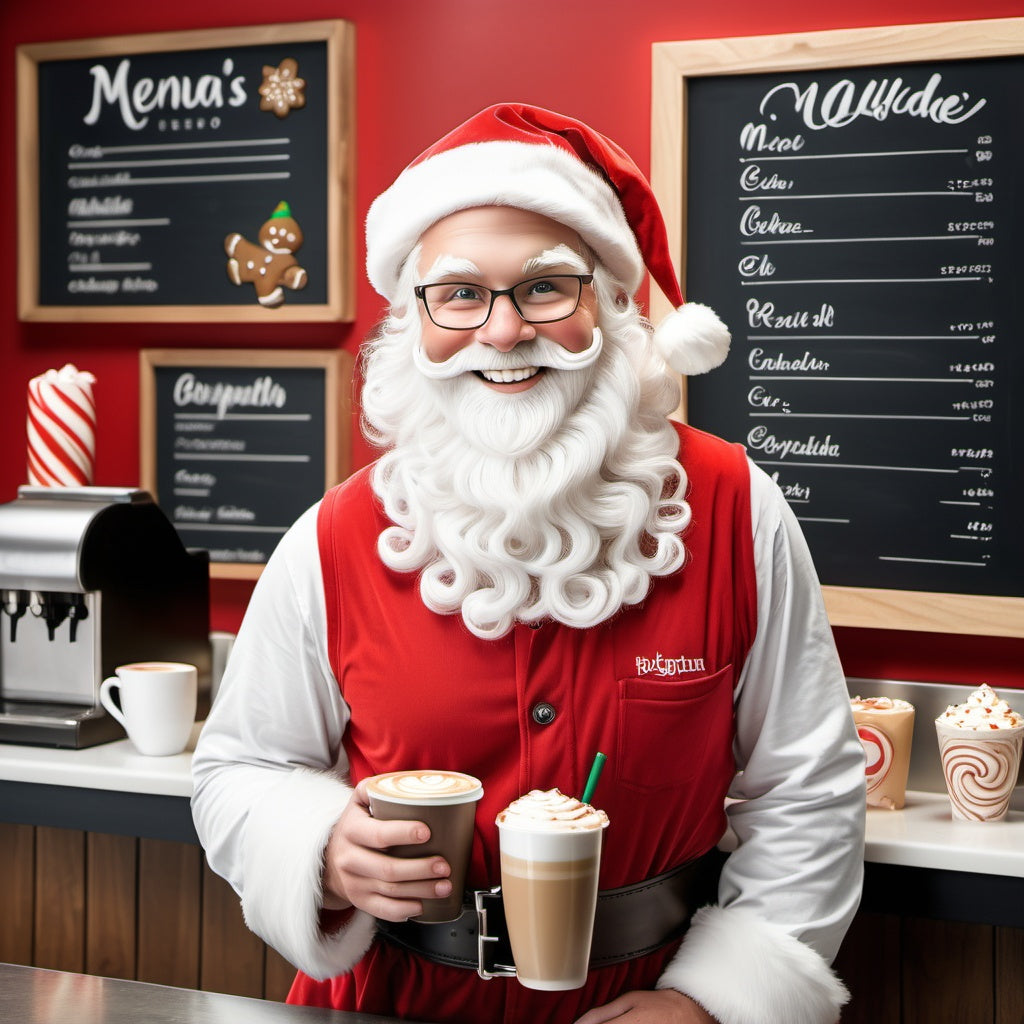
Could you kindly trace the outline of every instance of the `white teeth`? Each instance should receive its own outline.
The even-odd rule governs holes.
[[[487,380],[493,383],[505,384],[517,382],[529,379],[539,372],[539,367],[529,366],[515,369],[493,370],[481,370],[481,375]]]

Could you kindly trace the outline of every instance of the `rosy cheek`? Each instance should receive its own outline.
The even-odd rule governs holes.
[[[450,358],[467,345],[471,339],[472,332],[451,331],[442,329],[428,321],[423,324],[422,335],[422,344],[424,353],[431,362],[441,363]]]
[[[543,324],[538,327],[538,331],[544,331],[550,340],[560,345],[568,351],[574,353],[582,352],[589,348],[593,342],[593,333],[594,323],[593,318],[585,314],[575,316],[565,321],[547,325],[546,332]]]

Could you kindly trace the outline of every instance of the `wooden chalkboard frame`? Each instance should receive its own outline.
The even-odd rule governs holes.
[[[354,121],[355,62],[353,25],[340,19],[297,23],[119,36],[61,42],[25,44],[16,48],[18,217],[18,302],[19,318],[26,321],[89,322],[257,322],[261,323],[351,321],[355,316]],[[38,92],[39,65],[44,62],[138,54],[187,52],[238,46],[276,45],[324,41],[327,48],[328,86],[324,99],[327,109],[327,301],[322,304],[285,304],[270,310],[254,302],[250,305],[41,305],[39,299],[39,140],[41,131]]]
[[[667,222],[672,256],[682,281],[686,281],[687,135],[688,79],[704,76],[753,74],[930,61],[975,59],[1024,55],[1024,18],[995,19],[657,43],[652,48],[652,183]],[[825,602],[832,625],[995,636],[1024,637],[1024,598],[888,590],[856,587],[822,586]],[[669,312],[668,302],[653,288],[650,302],[655,322]],[[685,419],[685,400],[679,414]]]
[[[325,423],[323,481],[323,492],[343,480],[349,475],[350,462],[352,355],[344,350],[303,351],[285,350],[144,349],[140,351],[140,485],[159,501],[158,487],[156,370],[163,367],[228,368],[320,368],[323,372]],[[257,579],[262,571],[262,565],[252,563],[210,562],[211,578],[232,579]],[[311,505],[320,495],[310,495]]]

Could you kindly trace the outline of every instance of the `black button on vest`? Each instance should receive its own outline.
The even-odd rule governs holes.
[[[552,704],[545,702],[540,702],[534,706],[531,713],[534,721],[540,725],[547,725],[554,721],[557,716],[557,712]]]

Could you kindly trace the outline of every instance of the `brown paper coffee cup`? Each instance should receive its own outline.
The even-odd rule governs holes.
[[[379,775],[367,780],[371,815],[382,820],[407,820],[424,822],[430,830],[430,839],[425,843],[392,847],[387,851],[390,855],[407,859],[440,855],[450,864],[452,889],[448,898],[423,899],[423,912],[411,920],[423,922],[445,922],[455,920],[462,915],[465,882],[472,845],[477,803],[483,795],[482,783],[474,777],[461,773],[448,771],[410,770]]]

